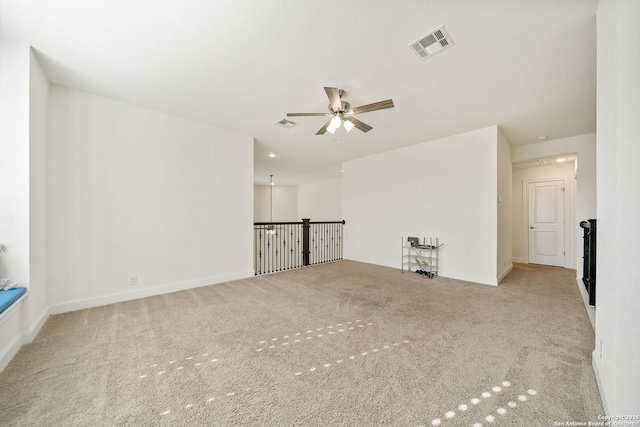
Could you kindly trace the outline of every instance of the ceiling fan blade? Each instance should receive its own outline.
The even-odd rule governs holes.
[[[374,129],[372,127],[361,121],[353,117],[345,117],[345,121],[346,120],[352,123],[353,123],[356,128],[366,133],[372,129]]]
[[[378,102],[357,107],[351,109],[347,114],[359,114],[378,110],[390,108],[394,107],[393,101],[390,99]]]
[[[331,122],[331,120],[330,120],[325,123],[325,125],[321,128],[320,128],[316,134],[317,135],[321,135],[325,133],[327,129]]]
[[[330,114],[328,113],[287,113],[288,118],[289,117],[302,116],[330,116]]]
[[[340,99],[340,92],[338,88],[336,88],[324,87],[326,93],[330,101],[331,106],[334,111],[340,111],[342,108],[342,103]]]

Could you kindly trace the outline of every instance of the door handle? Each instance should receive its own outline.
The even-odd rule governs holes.
[[[533,226],[528,227],[531,229],[532,229],[536,228]]]

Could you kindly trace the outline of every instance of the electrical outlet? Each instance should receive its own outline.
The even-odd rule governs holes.
[[[137,276],[130,276],[129,279],[129,284],[130,286],[134,286],[137,285]]]

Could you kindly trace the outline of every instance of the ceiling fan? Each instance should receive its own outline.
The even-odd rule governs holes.
[[[344,126],[348,133],[354,127],[366,133],[373,128],[365,123],[353,117],[354,115],[394,107],[393,101],[390,99],[352,108],[348,102],[341,99],[346,92],[341,89],[329,87],[324,87],[326,93],[330,101],[328,108],[330,113],[287,113],[287,117],[306,116],[323,116],[332,117],[315,135],[322,135],[328,130],[332,135],[339,126],[344,123]]]

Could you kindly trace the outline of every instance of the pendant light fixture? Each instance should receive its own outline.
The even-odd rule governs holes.
[[[273,184],[274,186],[273,179],[273,174],[270,174],[270,223],[274,222],[273,221],[272,218],[273,208],[272,203],[273,205]],[[271,224],[266,227],[266,234],[271,234],[271,235],[275,234],[275,226]]]

